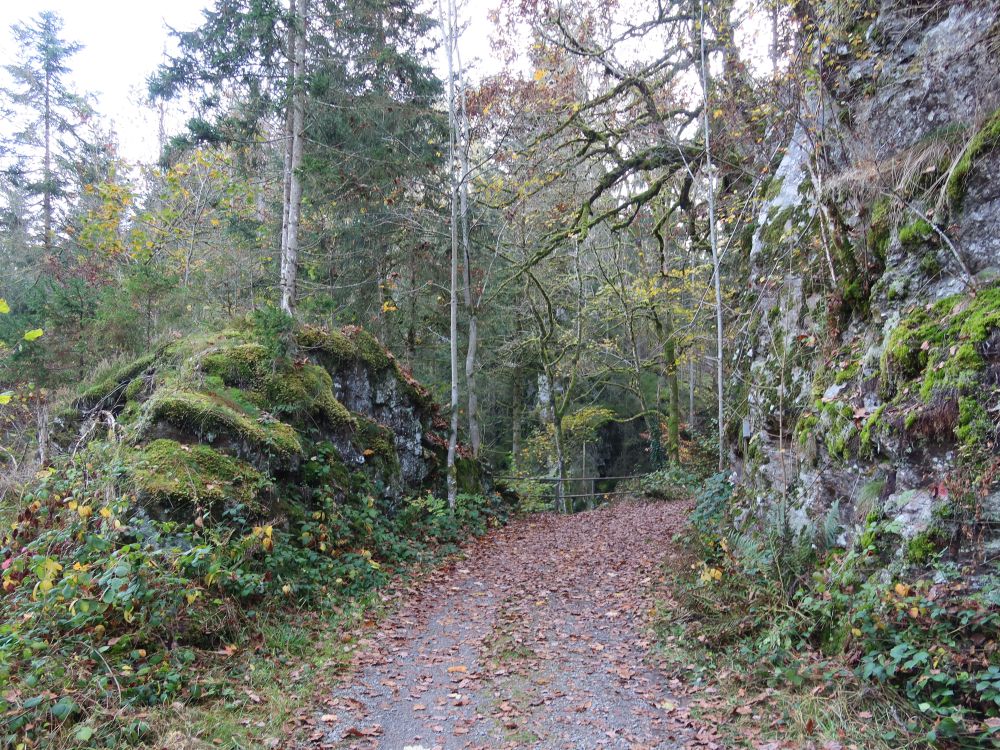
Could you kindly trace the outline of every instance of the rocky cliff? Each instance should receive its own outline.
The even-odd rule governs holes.
[[[752,514],[781,505],[791,526],[801,529],[833,514],[843,530],[841,543],[857,538],[876,520],[891,521],[898,556],[947,549],[981,552],[1000,513],[997,476],[1000,398],[1000,132],[1000,2],[884,2],[846,17],[839,3],[820,3],[824,16],[816,20],[826,45],[816,56],[817,77],[802,97],[793,133],[760,208],[751,249],[749,298],[757,301],[746,401],[750,433],[738,456]]]

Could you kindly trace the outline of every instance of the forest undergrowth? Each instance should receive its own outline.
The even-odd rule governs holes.
[[[905,557],[891,552],[900,546],[894,523],[872,512],[858,541],[845,546],[835,507],[827,517],[796,530],[781,503],[765,524],[752,527],[741,521],[740,498],[722,474],[702,482],[676,472],[674,479],[697,498],[688,531],[680,539],[686,562],[668,570],[668,594],[659,614],[659,655],[665,668],[689,682],[692,716],[722,728],[734,745],[756,747],[879,748],[996,747],[1000,728],[1000,673],[994,665],[1000,619],[996,587],[969,584],[970,561],[962,564],[947,559],[946,550],[911,544]]]
[[[0,625],[0,745],[13,748],[62,748],[160,746],[172,726],[201,727],[204,735],[233,747],[256,747],[280,736],[294,709],[350,656],[354,629],[387,604],[381,593],[389,582],[418,572],[456,550],[459,541],[502,523],[508,510],[496,498],[461,496],[454,512],[430,493],[411,498],[391,517],[382,511],[360,474],[345,501],[319,500],[280,526],[256,526],[240,517],[238,505],[219,523],[199,518],[191,523],[152,520],[136,510],[128,494],[110,491],[120,470],[112,455],[95,456],[89,453],[37,478],[4,528]],[[321,448],[311,460],[318,489],[326,463]]]

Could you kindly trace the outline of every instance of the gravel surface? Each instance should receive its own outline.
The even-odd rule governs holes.
[[[437,571],[408,594],[397,612],[380,625],[358,652],[354,669],[327,705],[319,724],[324,732],[309,747],[402,750],[450,750],[454,748],[533,748],[662,750],[685,747],[691,731],[677,709],[682,701],[670,693],[668,682],[646,663],[650,642],[649,621],[662,565],[672,548],[671,537],[684,526],[687,504],[622,502],[573,516],[541,515],[520,519],[467,546],[464,558]]]

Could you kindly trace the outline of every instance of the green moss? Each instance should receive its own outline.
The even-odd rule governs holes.
[[[159,352],[153,352],[134,360],[112,368],[101,374],[80,394],[74,403],[83,408],[91,408],[111,398],[117,398],[129,383],[139,375],[152,366],[159,356]]]
[[[459,493],[468,494],[481,494],[483,490],[481,467],[478,461],[472,458],[465,458],[457,457],[455,463],[457,488]]]
[[[309,417],[321,419],[327,426],[334,428],[355,427],[355,421],[348,410],[334,397],[332,378],[326,369],[318,365],[307,364],[295,366],[267,377],[262,385],[260,393],[266,408],[277,413],[288,414],[295,420],[304,421]]]
[[[821,437],[831,458],[846,461],[851,458],[851,448],[858,431],[853,419],[854,412],[853,407],[846,403],[817,401],[813,406],[818,415],[814,417],[808,416],[802,418],[795,428],[800,442],[803,446],[812,432]]]
[[[395,449],[393,432],[389,428],[357,413],[354,417],[357,425],[353,438],[354,445],[369,459],[375,458],[386,462],[391,466],[398,466],[398,457]]]
[[[123,391],[124,398],[128,401],[133,401],[137,399],[147,382],[145,378],[141,375],[132,379]]]
[[[764,194],[764,201],[767,202],[773,201],[780,193],[784,182],[784,178],[775,176],[769,182]]]
[[[930,223],[922,218],[901,227],[898,234],[900,242],[904,248],[911,249],[922,244],[930,239],[934,236],[934,230]]]
[[[152,423],[163,422],[183,432],[193,435],[210,443],[226,439],[245,444],[248,449],[266,453],[279,458],[290,459],[302,455],[302,446],[294,429],[280,421],[261,417],[257,419],[243,411],[217,393],[175,390],[162,392],[148,403],[146,412],[147,418]]]
[[[883,262],[887,256],[889,242],[891,237],[892,221],[892,204],[888,198],[881,198],[873,204],[872,208],[869,228],[866,239],[869,250]]]
[[[230,329],[200,334],[191,334],[172,342],[164,347],[163,352],[164,359],[180,366],[199,362],[202,355],[213,350],[226,348],[247,343],[246,333]]]
[[[228,507],[243,505],[251,515],[263,512],[265,499],[273,492],[272,483],[266,476],[242,460],[222,454],[205,445],[184,445],[172,440],[159,439],[135,451],[128,459],[128,472],[140,499],[172,515],[189,514],[197,505],[215,514]]]
[[[201,358],[201,369],[205,374],[220,377],[226,385],[241,388],[258,388],[261,382],[273,365],[273,361],[265,346],[255,343],[246,343],[211,351]]]
[[[342,366],[360,362],[373,374],[387,370],[391,371],[404,392],[418,405],[426,407],[433,402],[430,393],[407,372],[403,370],[376,338],[362,329],[354,326],[347,327],[341,331],[331,330],[317,326],[304,326],[297,332],[297,343],[302,350],[310,354],[330,370],[335,371]]]
[[[931,528],[913,537],[907,545],[906,558],[911,563],[921,565],[930,562],[941,550],[944,546],[940,530]]]
[[[992,331],[1000,327],[1000,286],[980,291],[976,296],[964,294],[946,298],[927,308],[915,310],[902,320],[889,336],[880,363],[880,391],[889,399],[904,385],[909,384],[918,390],[925,401],[944,388],[966,389],[975,386],[984,365],[976,345],[983,343]]]
[[[373,335],[362,329],[354,329],[349,335],[358,353],[359,358],[374,372],[387,369],[391,366],[392,362],[386,350],[382,345]]]
[[[796,437],[799,445],[804,446],[807,444],[809,436],[813,433],[821,419],[816,415],[811,413],[804,413],[798,420],[796,424],[795,431]]]
[[[860,362],[855,361],[850,363],[847,367],[836,372],[834,379],[835,384],[842,384],[855,378],[860,372]]]
[[[322,360],[329,361],[332,365],[345,364],[355,361],[358,357],[358,352],[351,340],[342,331],[330,330],[322,327],[306,325],[297,331],[296,340],[299,347],[304,351],[315,354]]]
[[[988,458],[991,453],[989,443],[993,436],[994,426],[989,414],[983,404],[973,397],[961,397],[959,401],[959,419],[956,434],[966,458],[977,460],[981,458]]]
[[[936,277],[941,273],[942,267],[936,251],[931,250],[923,255],[919,263],[919,270],[926,276],[932,278]]]
[[[953,206],[960,207],[965,195],[967,179],[976,161],[984,154],[996,148],[1000,143],[1000,108],[988,118],[979,132],[971,139],[959,161],[950,175],[946,188],[948,199]]]
[[[761,239],[765,246],[772,247],[779,245],[786,239],[790,231],[789,222],[792,222],[795,216],[795,207],[790,206],[779,210],[775,213],[773,217],[769,216],[760,234]]]
[[[985,367],[985,362],[972,343],[967,342],[947,348],[941,347],[935,348],[928,358],[919,392],[922,400],[927,403],[938,393],[946,391],[968,392],[977,386],[981,373]]]
[[[869,456],[874,455],[877,439],[880,431],[884,428],[883,417],[886,408],[886,404],[882,404],[870,415],[868,416],[863,424],[859,434],[859,451],[862,455]]]

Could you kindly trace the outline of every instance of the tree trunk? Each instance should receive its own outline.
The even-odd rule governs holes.
[[[522,435],[522,427],[521,423],[523,407],[521,393],[520,370],[515,368],[513,379],[512,392],[512,406],[511,410],[512,428],[511,468],[512,472],[517,472],[517,467],[518,457],[521,449]]]
[[[676,344],[672,321],[668,314],[666,317],[665,328],[666,337],[664,347],[664,355],[668,394],[668,414],[667,427],[668,435],[667,458],[675,463],[679,463],[680,458],[679,415],[680,410],[677,365]]]
[[[464,264],[464,300],[469,320],[465,373],[467,390],[467,416],[469,428],[469,439],[473,454],[478,459],[481,448],[481,430],[479,420],[478,391],[476,377],[478,345],[478,301],[473,285],[471,267],[471,249],[469,232],[468,197],[469,162],[468,158],[469,138],[464,75],[460,54],[458,54],[458,75],[461,88],[461,101],[457,113],[460,119],[458,133],[460,137],[459,152],[461,178],[459,183],[462,241]]]
[[[281,309],[290,315],[295,312],[297,273],[303,187],[300,174],[304,144],[304,125],[305,93],[303,81],[305,68],[307,10],[308,0],[289,0],[293,17],[291,22],[295,23],[293,45],[293,91],[290,123],[291,149],[286,171],[286,178],[288,182],[287,219],[287,230],[281,256]]]
[[[457,113],[454,71],[454,51],[457,35],[454,0],[447,0],[447,19],[442,18],[442,26],[446,36],[445,41],[448,79],[449,157],[449,175],[451,210],[450,233],[451,252],[450,275],[450,298],[449,302],[450,318],[449,334],[450,338],[450,426],[447,457],[447,482],[448,504],[453,510],[457,497],[457,476],[456,461],[459,411],[458,348],[458,266],[459,243],[458,234],[459,189],[456,160],[456,127]],[[439,11],[444,14],[439,0]]]
[[[688,429],[693,433],[696,428],[695,405],[695,376],[696,372],[693,345],[689,352],[688,356],[689,374],[688,372],[689,406],[689,414]]]
[[[724,336],[723,305],[721,279],[721,262],[718,241],[715,198],[716,191],[715,168],[713,162],[711,148],[711,121],[709,94],[709,74],[707,60],[705,33],[705,0],[700,0],[700,20],[699,27],[701,74],[701,82],[703,97],[703,104],[706,169],[709,181],[708,195],[710,240],[713,270],[713,284],[715,295],[716,333],[716,361],[719,470],[725,469],[724,370]]]
[[[43,176],[44,183],[43,192],[43,229],[44,233],[43,242],[44,248],[47,255],[51,254],[53,246],[52,237],[52,180],[51,157],[51,73],[46,69],[44,97],[44,153]]]

